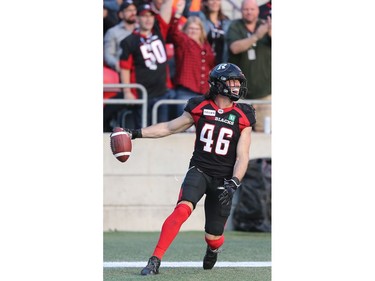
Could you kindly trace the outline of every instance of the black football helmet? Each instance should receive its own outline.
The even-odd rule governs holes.
[[[239,67],[237,65],[230,63],[221,63],[212,69],[209,75],[209,81],[208,81],[211,86],[209,92],[209,96],[213,98],[218,94],[229,97],[232,101],[236,101],[240,98],[244,97],[247,92],[247,82],[246,78]],[[238,94],[233,93],[229,86],[225,85],[228,80],[240,80],[240,89]]]

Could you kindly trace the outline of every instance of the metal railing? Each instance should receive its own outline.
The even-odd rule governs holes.
[[[187,100],[170,99],[166,100],[160,100],[155,103],[152,109],[152,124],[156,124],[157,122],[157,114],[159,106],[163,105],[164,104],[170,105],[171,104],[186,104],[187,102]]]
[[[103,99],[103,104],[140,104],[142,107],[142,128],[147,127],[147,113],[148,115],[147,109],[148,95],[147,91],[143,85],[139,84],[103,84],[103,91],[116,91],[116,92],[120,91],[124,88],[136,88],[141,90],[142,94],[142,98],[134,100],[126,99]],[[160,106],[166,104],[166,105],[177,104],[186,104],[188,100],[168,99],[160,100],[153,105],[152,112],[152,124],[157,124],[157,113]],[[239,100],[238,102],[242,103],[253,104],[271,104],[271,100]]]
[[[135,88],[140,89],[142,93],[142,97],[138,99],[133,100],[129,99],[103,99],[103,103],[106,104],[140,104],[142,107],[142,127],[146,127],[147,125],[147,110],[148,94],[144,86],[140,84],[103,84],[103,90],[104,92],[111,91],[116,91],[116,92],[120,91],[124,88]]]
[[[157,122],[157,113],[158,109],[161,105],[168,104],[166,105],[175,104],[186,104],[187,102],[187,100],[170,99],[168,100],[160,100],[154,104],[153,108],[152,109],[152,124],[156,124]],[[240,103],[253,104],[271,104],[271,100],[257,100],[253,99],[255,100],[241,100],[237,101]]]
[[[254,104],[270,104],[272,103],[271,100],[259,100],[255,99],[251,100],[252,99],[248,100],[239,100],[238,103],[244,103],[253,105]]]

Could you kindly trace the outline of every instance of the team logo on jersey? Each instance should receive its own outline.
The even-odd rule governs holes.
[[[210,116],[215,116],[216,113],[215,110],[204,109],[203,115]]]
[[[233,123],[235,121],[236,117],[235,115],[231,114],[230,114],[228,118],[228,120],[232,121]]]
[[[218,113],[220,114],[224,113],[224,110],[222,109],[218,109]]]
[[[221,122],[229,125],[234,125],[234,122],[224,118],[219,117],[215,117],[215,121]]]

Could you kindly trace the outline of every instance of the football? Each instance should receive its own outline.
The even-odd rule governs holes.
[[[116,126],[110,136],[110,143],[112,152],[115,157],[121,162],[125,162],[127,161],[131,154],[132,148],[132,144],[131,139],[128,133],[123,130],[125,129]]]

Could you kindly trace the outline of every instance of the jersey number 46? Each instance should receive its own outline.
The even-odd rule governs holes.
[[[232,139],[233,132],[232,130],[228,128],[222,127],[219,132],[215,147],[215,153],[219,155],[226,155],[228,151],[230,142],[231,137]],[[204,151],[208,152],[212,152],[213,145],[214,143],[213,134],[215,126],[216,125],[209,124],[205,124],[201,130],[200,139],[205,144],[203,148]]]

